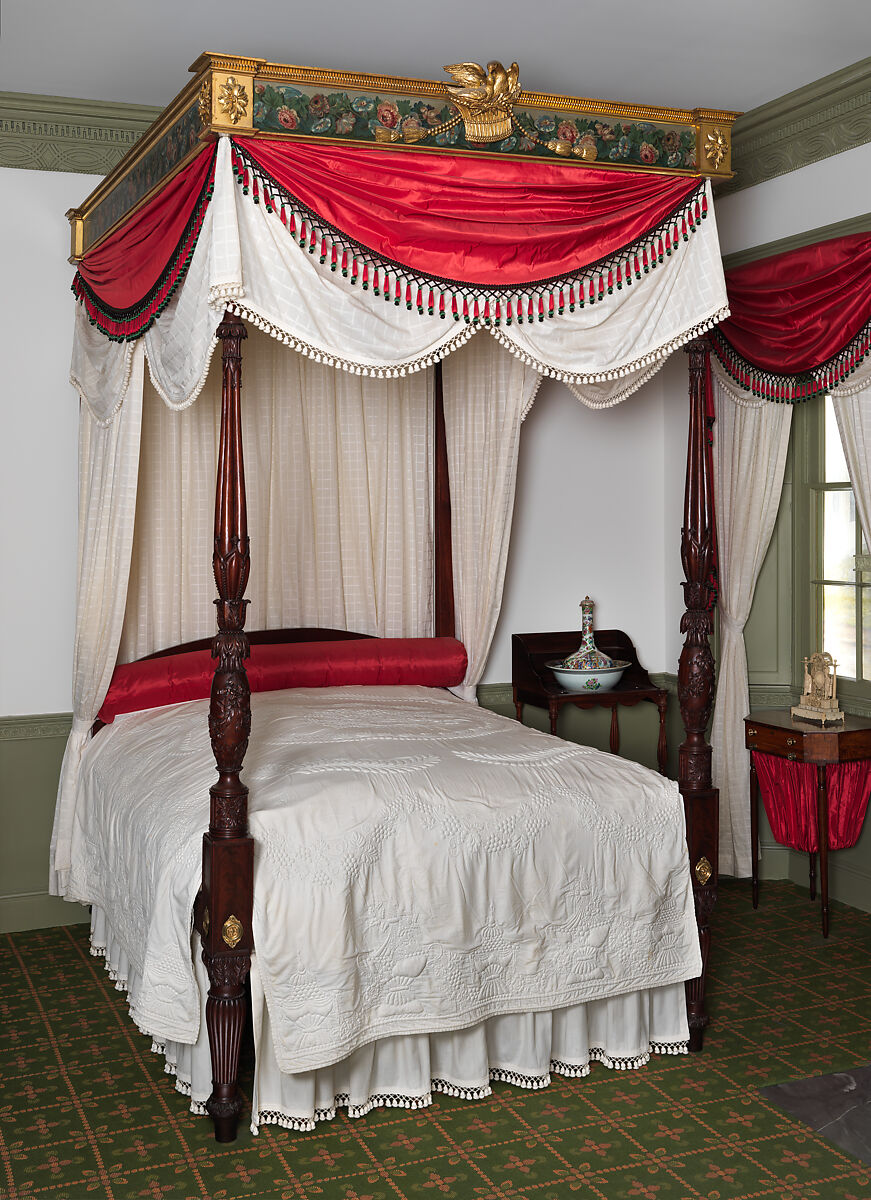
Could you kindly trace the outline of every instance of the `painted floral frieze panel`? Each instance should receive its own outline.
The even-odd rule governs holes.
[[[496,143],[469,142],[455,106],[447,100],[402,95],[339,91],[326,92],[303,86],[279,85],[259,79],[255,81],[254,128],[260,131],[373,143],[391,141],[417,145],[496,152],[553,159],[556,154],[617,165],[693,170],[697,165],[695,131],[691,125],[663,125],[645,121],[624,121],[596,114],[581,114],[515,106],[511,134]]]

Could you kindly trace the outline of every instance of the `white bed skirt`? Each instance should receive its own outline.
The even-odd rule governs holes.
[[[291,1075],[280,1071],[274,1054],[271,1028],[255,955],[251,967],[251,992],[256,1065],[250,1129],[256,1134],[261,1124],[274,1124],[297,1131],[313,1130],[317,1121],[332,1119],[341,1106],[351,1117],[360,1117],[377,1107],[426,1108],[435,1092],[476,1100],[491,1095],[491,1081],[504,1081],[527,1089],[547,1087],[551,1074],[577,1077],[589,1074],[591,1061],[619,1070],[642,1067],[653,1054],[687,1054],[688,1032],[684,983],[677,983],[544,1012],[497,1016],[465,1029],[449,1032],[391,1037],[366,1045],[332,1066]],[[191,1098],[190,1112],[205,1115],[205,1102],[211,1092],[211,1065],[204,1013],[209,981],[199,951],[199,937],[194,933],[194,961],[202,1007],[199,1036],[195,1045],[152,1041],[152,1048],[165,1056],[165,1072],[175,1076],[176,1090]],[[102,909],[92,907],[91,953],[105,958],[105,966],[117,989],[136,995],[138,988],[126,954],[116,939]]]

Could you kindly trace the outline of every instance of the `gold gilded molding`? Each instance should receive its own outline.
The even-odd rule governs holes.
[[[203,81],[200,90],[198,105],[198,110],[203,126],[209,126],[211,122],[212,108],[212,86],[211,77],[209,74]]]
[[[713,874],[713,869],[711,864],[707,858],[703,856],[698,862],[695,867],[695,874],[699,883],[703,886],[709,881]]]
[[[238,944],[242,938],[244,931],[242,924],[236,916],[231,914],[224,923],[221,930],[221,935],[223,940],[230,949],[234,949]]]

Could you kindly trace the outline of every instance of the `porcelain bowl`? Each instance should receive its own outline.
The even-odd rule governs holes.
[[[604,692],[613,689],[619,682],[623,674],[630,664],[629,661],[615,660],[611,668],[597,669],[575,669],[562,667],[559,660],[554,660],[545,664],[553,673],[560,685],[568,691],[578,693]]]

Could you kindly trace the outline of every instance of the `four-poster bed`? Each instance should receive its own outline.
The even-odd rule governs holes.
[[[120,914],[130,898],[114,883],[115,912],[100,891],[101,823],[118,824],[106,799],[131,764],[171,741],[165,715],[196,716],[204,704],[201,608],[163,633],[153,615],[156,568],[132,556],[134,512],[139,540],[166,537],[136,481],[147,460],[142,390],[151,385],[168,407],[197,422],[213,347],[221,345],[220,411],[196,428],[217,440],[213,567],[218,594],[208,725],[217,770],[192,917],[209,980],[205,1012],[213,1087],[207,1105],[219,1140],[233,1140],[241,1104],[236,1080],[248,974],[269,999],[255,1016],[275,1046],[279,1094],[293,1072],[327,1068],[384,1036],[480,1028],[488,1045],[500,1036],[489,1023],[519,1012],[575,1021],[573,1005],[588,1000],[592,1031],[596,1008],[685,980],[690,1047],[702,1048],[709,915],[716,899],[717,803],[705,734],[713,697],[709,601],[713,546],[704,385],[708,351],[703,334],[727,312],[707,177],[729,174],[729,113],[649,109],[520,92],[514,67],[452,67],[457,85],[339,74],[204,54],[187,89],[72,220],[78,306],[72,375],[82,398],[82,530],[74,728],[65,758],[53,843],[54,887],[95,905],[94,941],[130,988],[132,1013],[144,1029],[182,1047],[196,1040],[196,1023],[173,1022],[135,951]],[[491,959],[481,963],[477,1007],[444,1009],[446,991],[433,993],[413,1023],[386,1020],[329,1051],[283,1053],[291,1034],[345,1003],[341,997],[277,1027],[279,962],[261,923],[255,974],[256,874],[268,871],[249,828],[248,786],[279,745],[245,760],[252,727],[247,659],[251,639],[256,688],[315,688],[299,710],[302,729],[330,724],[334,707],[364,732],[367,719],[343,685],[360,686],[374,729],[360,739],[414,738],[441,797],[457,756],[479,764],[460,786],[477,796],[489,762],[505,772],[487,800],[526,840],[507,840],[471,814],[467,841],[492,856],[511,850],[503,879],[493,857],[481,872],[494,880],[478,917],[479,945],[530,846],[569,842],[574,808],[543,826],[532,801],[553,809],[571,780],[573,803],[653,883],[645,896],[600,865],[587,877],[590,897],[566,915],[564,899],[528,882],[520,914],[539,910],[539,948],[517,913],[510,957],[514,999],[500,993]],[[502,746],[495,718],[459,716],[460,702],[420,696],[421,682],[473,697],[495,627],[504,573],[519,428],[543,374],[562,379],[592,407],[608,407],[634,391],[681,345],[690,353],[690,417],[682,559],[686,580],[678,697],[687,734],[680,751],[681,810],[669,809],[668,784],[650,773],[513,728],[515,751]],[[369,434],[359,472],[373,472],[374,442],[396,440],[426,464],[410,482],[392,483],[369,514],[393,529],[396,497],[415,496],[423,518],[405,534],[418,608],[390,626],[397,551],[390,549],[371,580],[369,629],[354,624],[352,598],[334,621],[289,600],[282,583],[265,585],[269,605],[253,640],[245,633],[250,556],[242,426],[242,350],[249,325],[260,384],[282,397],[283,343],[321,371],[341,367],[361,391],[336,402],[336,476],[359,450],[341,439],[348,412],[358,411]],[[645,1018],[640,1053],[597,1047],[594,1034],[561,1058],[557,1033],[544,1061],[581,1075],[592,1058],[635,1066],[651,1048],[678,1047],[679,1035],[660,1036]],[[379,434],[369,397],[380,389],[404,400],[403,421],[412,422],[408,379],[424,378],[418,433]],[[649,977],[635,977],[632,936],[607,906],[623,890],[647,917]],[[361,647],[365,634],[420,637],[435,632],[441,673],[418,675],[420,647],[397,664],[395,645]],[[147,809],[144,843],[163,865],[152,792],[168,786],[159,763],[128,813],[131,829]],[[328,797],[330,770],[392,776],[397,766],[328,763],[287,764],[288,775],[320,774]],[[540,1087],[545,1076],[493,1051],[488,1074]],[[574,926],[596,969],[554,956],[552,943]],[[431,986],[426,953],[394,965],[399,978]],[[541,871],[577,880],[589,865],[556,858]],[[283,435],[274,416],[264,419],[267,465]],[[529,955],[571,964],[565,979],[532,965]],[[429,1082],[471,1096],[483,1088],[432,1074]],[[273,696],[298,704],[294,690],[256,698],[257,712],[273,713]],[[300,436],[317,442],[302,386]],[[293,1128],[311,1126],[284,1105],[276,1118]],[[398,734],[397,702],[420,721]],[[349,881],[348,901],[374,911],[387,895],[361,902]],[[555,753],[564,757],[560,775],[538,778]],[[607,924],[619,927],[626,947],[608,944]],[[98,712],[110,728],[87,741]],[[650,827],[642,833],[633,804],[647,810]],[[687,903],[699,933],[686,942]],[[254,1123],[276,1112],[255,1100]],[[444,749],[459,725],[470,740]],[[284,999],[305,991],[299,971]],[[311,1101],[315,1119],[336,1106]],[[320,708],[322,684],[336,687]]]

